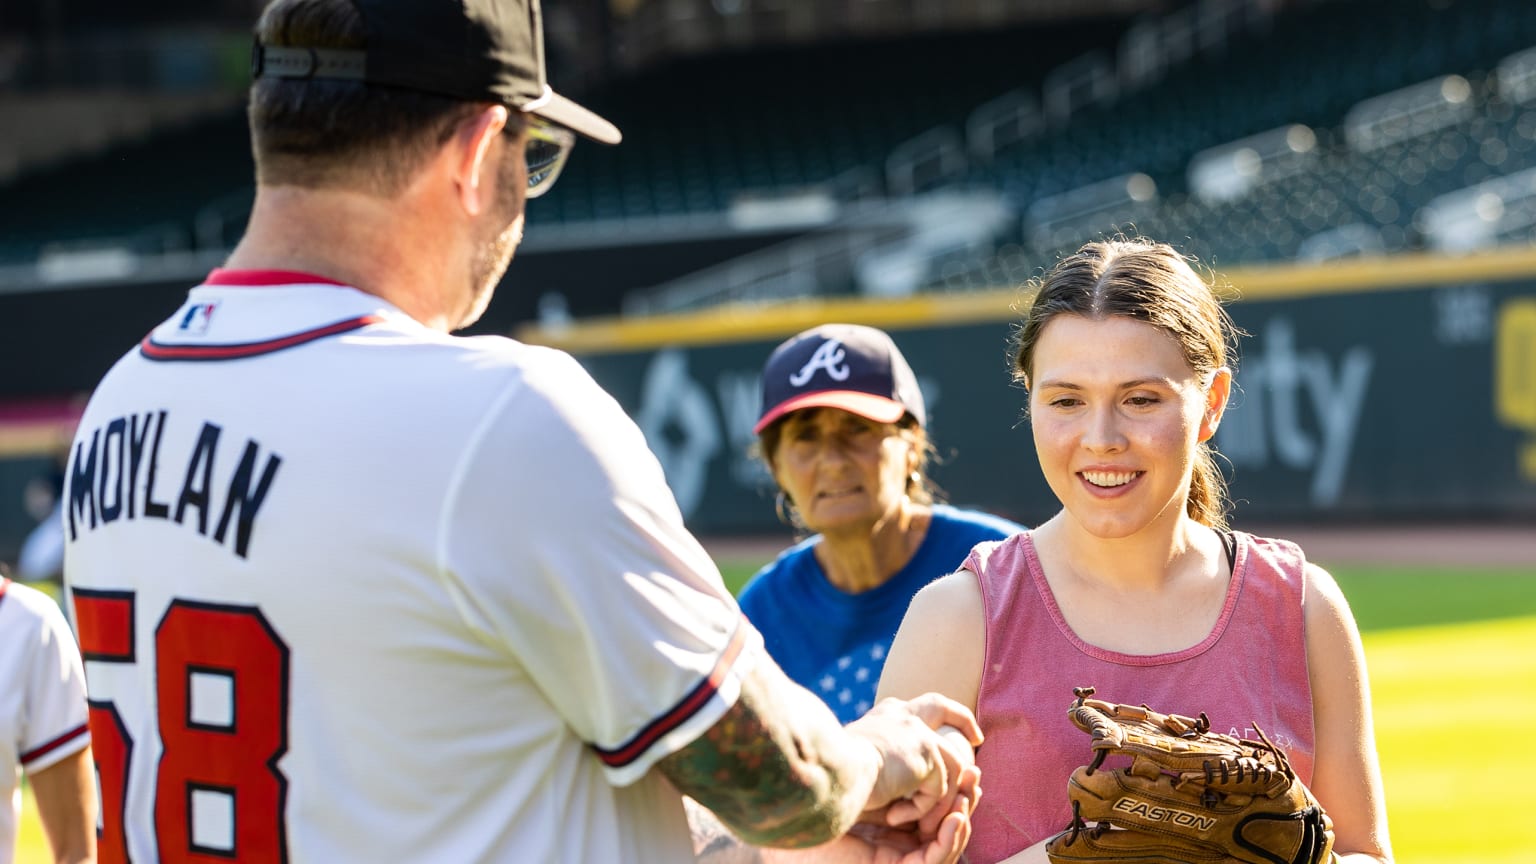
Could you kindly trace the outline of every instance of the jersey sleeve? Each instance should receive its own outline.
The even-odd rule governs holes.
[[[686,528],[660,466],[635,425],[615,401],[566,355],[549,352],[545,363],[509,393],[489,418],[447,513],[445,566],[476,600],[483,615],[566,722],[597,753],[612,784],[624,785],[639,779],[659,759],[691,742],[717,720],[739,697],[740,676],[761,650],[761,639],[741,615],[711,559]]]
[[[26,706],[18,762],[26,773],[39,772],[89,745],[86,692],[82,661],[75,640],[59,607],[49,597],[32,591],[27,604],[40,620],[33,661],[28,666],[25,686]],[[13,586],[10,593],[23,593]]]

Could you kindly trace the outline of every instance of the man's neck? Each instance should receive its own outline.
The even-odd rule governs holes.
[[[308,272],[344,283],[389,302],[428,327],[448,332],[457,318],[449,286],[468,283],[468,276],[454,280],[451,242],[406,199],[388,200],[350,191],[279,186],[259,188],[246,232],[223,266],[233,269],[278,269]]]

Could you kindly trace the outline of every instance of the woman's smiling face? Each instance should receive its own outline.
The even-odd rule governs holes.
[[[1044,325],[1035,348],[1030,379],[1030,415],[1037,454],[1046,480],[1071,517],[1092,535],[1108,538],[1131,536],[1156,521],[1179,518],[1184,512],[1198,444],[1213,435],[1230,383],[1230,373],[1222,368],[1203,382],[1190,366],[1174,338],[1155,326],[1122,315],[1096,319],[1062,313]]]

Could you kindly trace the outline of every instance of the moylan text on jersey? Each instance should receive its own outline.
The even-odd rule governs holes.
[[[69,472],[67,523],[72,541],[82,528],[93,530],[121,519],[169,519],[179,524],[192,526],[206,537],[213,517],[213,540],[227,545],[233,525],[233,552],[242,559],[248,555],[255,519],[283,460],[278,454],[263,450],[255,440],[247,439],[238,463],[221,488],[215,486],[215,459],[222,428],[204,421],[178,483],[161,481],[161,443],[169,412],[161,410],[115,418],[77,438]]]

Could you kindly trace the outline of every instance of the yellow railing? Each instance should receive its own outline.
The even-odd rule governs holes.
[[[584,319],[557,330],[527,326],[511,334],[522,341],[556,347],[578,354],[641,351],[664,345],[700,345],[781,338],[827,321],[847,321],[890,329],[948,323],[958,324],[1012,320],[1025,293],[1024,285],[958,293],[933,293],[893,299],[842,298],[830,300],[813,299],[768,305],[733,305],[692,312],[632,318],[611,317]],[[1217,272],[1217,281],[1231,287],[1230,295],[1238,300],[1272,300],[1329,293],[1353,293],[1446,284],[1536,278],[1536,247],[1518,246],[1462,255],[1416,253],[1380,258],[1347,259],[1316,264],[1291,264],[1238,268]]]

